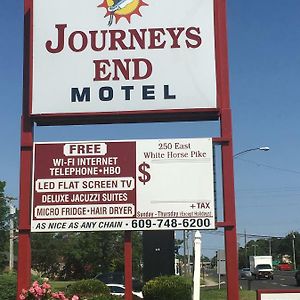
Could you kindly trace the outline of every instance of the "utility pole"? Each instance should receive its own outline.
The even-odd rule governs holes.
[[[189,247],[190,233],[192,232],[188,231],[187,232],[187,245],[186,243],[187,247],[187,272],[189,276],[191,273],[190,258],[190,247]]]
[[[184,265],[183,264],[184,268],[184,276],[187,276],[187,256],[186,258],[187,252],[187,241],[186,237],[187,235],[187,231],[185,230],[183,230],[183,244],[184,248],[183,251],[184,249],[183,257],[184,257],[183,261]]]
[[[247,246],[247,238],[246,229],[244,229],[244,240],[245,254],[245,263],[247,264],[248,259]]]
[[[9,271],[12,272],[14,268],[14,220],[13,218],[15,214],[16,210],[12,203],[10,202],[9,206],[10,206],[10,217],[9,221],[10,227],[9,225],[10,230],[9,239]]]
[[[296,260],[295,245],[295,239],[296,237],[293,231],[292,236],[292,241],[293,257],[293,261],[294,269],[295,271],[297,267]]]
[[[7,218],[7,219],[9,222],[9,272],[12,272],[14,268],[14,220],[13,218],[16,212],[16,209],[12,203],[12,201],[15,201],[16,199],[12,197],[4,196],[2,196],[1,199],[5,201],[8,204],[9,208],[9,214]]]

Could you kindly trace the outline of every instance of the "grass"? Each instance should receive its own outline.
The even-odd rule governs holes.
[[[227,293],[226,289],[222,288],[219,290],[218,288],[215,288],[211,289],[202,289],[201,292],[201,300],[227,300]],[[240,300],[256,300],[256,292],[254,291],[249,291],[243,290],[241,291],[240,292]]]
[[[50,281],[51,287],[52,285],[52,290],[55,291],[64,291],[67,286],[75,282],[76,281]]]
[[[225,288],[218,289],[218,287],[213,287],[215,288],[202,288],[201,291],[201,300],[228,300],[227,297],[227,292]],[[67,286],[75,282],[73,281],[51,281],[52,289],[52,290],[57,291],[64,291]],[[256,300],[256,291],[240,290],[240,300]]]

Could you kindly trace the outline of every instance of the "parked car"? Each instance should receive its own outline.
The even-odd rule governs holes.
[[[295,273],[295,277],[297,285],[300,286],[300,271],[298,271]]]
[[[283,271],[289,271],[293,270],[293,265],[291,264],[286,263],[282,263],[277,266],[278,270]]]
[[[252,279],[252,272],[251,274],[250,268],[242,268],[239,273],[241,279]]]
[[[107,284],[108,288],[109,287],[111,295],[122,296],[122,298],[125,294],[125,286],[122,284],[117,284],[111,283],[112,284]],[[132,291],[133,299],[143,299],[143,295],[141,291],[137,292],[138,291]]]
[[[96,275],[95,278],[107,284],[108,283],[113,283],[124,284],[125,277],[123,272],[111,272],[107,273],[101,273]]]
[[[107,273],[102,273],[95,276],[94,279],[97,279],[101,281],[106,284],[119,284],[124,285],[125,283],[125,274],[122,272],[111,272]],[[142,282],[137,279],[133,277],[132,278],[132,282],[133,290],[138,291],[142,289]]]

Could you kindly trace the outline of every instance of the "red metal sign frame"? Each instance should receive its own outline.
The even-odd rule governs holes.
[[[140,122],[214,120],[220,119],[221,131],[221,136],[213,139],[216,143],[220,143],[222,147],[223,198],[224,208],[224,222],[217,222],[217,226],[224,227],[226,256],[230,259],[226,259],[227,277],[227,299],[234,300],[239,300],[238,262],[234,189],[233,164],[232,125],[229,95],[227,35],[226,22],[226,0],[214,0],[215,16],[215,23],[217,91],[217,97],[218,109],[177,110],[142,112],[142,111],[113,113],[87,114],[79,118],[78,114],[68,115],[46,115],[30,116],[32,89],[32,6],[33,0],[24,0],[24,73],[23,104],[21,138],[20,183],[20,198],[19,239],[18,277],[17,298],[22,289],[30,287],[31,273],[30,223],[31,177],[34,123],[38,125],[58,125],[116,123],[133,122]],[[131,272],[131,247],[130,236],[126,234],[125,253],[127,267],[126,271],[128,279]],[[127,293],[126,300],[131,299],[131,294]],[[130,287],[130,282],[126,285]]]

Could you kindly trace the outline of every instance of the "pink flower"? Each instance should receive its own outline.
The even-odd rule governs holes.
[[[41,285],[36,281],[34,281],[32,285],[29,289],[30,290],[22,289],[22,292],[19,297],[20,300],[27,300],[31,299],[38,300],[47,300],[45,299],[52,300],[56,299],[61,300],[67,300],[69,299],[65,296],[64,292],[58,292],[52,293],[51,290],[51,285],[47,283],[48,281],[49,280],[44,280],[44,281]],[[73,300],[80,300],[79,296],[74,295],[72,299]]]
[[[63,292],[59,292],[58,295],[59,293],[59,299],[62,300],[68,300],[64,294]]]
[[[45,289],[50,289],[51,287],[51,285],[46,282],[43,282],[42,287]]]
[[[52,293],[52,297],[55,299],[59,299],[60,297],[58,293]]]
[[[37,295],[41,296],[45,293],[43,293],[43,289],[39,286],[35,286],[35,288],[34,289]]]

